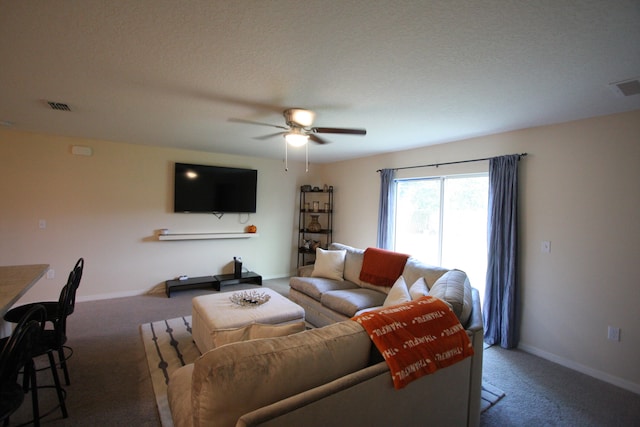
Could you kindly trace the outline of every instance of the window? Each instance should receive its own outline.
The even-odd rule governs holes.
[[[396,251],[407,253],[427,263],[450,268],[456,268],[466,272],[473,286],[480,290],[481,295],[484,291],[487,259],[487,215],[488,193],[488,173],[480,174],[430,178],[397,180],[395,216],[395,238],[394,247]]]

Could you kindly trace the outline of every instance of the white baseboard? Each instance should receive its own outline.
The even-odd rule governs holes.
[[[145,289],[143,290],[136,290],[119,292],[100,294],[91,295],[85,296],[78,296],[76,300],[78,302],[84,302],[100,300],[111,299],[126,297],[141,295],[149,293],[154,289]],[[164,292],[164,287],[161,291]]]
[[[520,343],[517,347],[526,352],[561,365],[568,368],[585,374],[595,378],[622,388],[637,394],[640,394],[640,384],[634,383],[626,380],[592,368],[573,361],[545,351],[529,345]]]

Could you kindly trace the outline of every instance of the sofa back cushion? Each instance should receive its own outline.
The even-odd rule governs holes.
[[[352,282],[358,285],[362,285],[359,278],[364,257],[364,250],[338,243],[331,243],[329,246],[329,250],[346,250],[343,274],[344,279]]]
[[[335,250],[343,249],[347,251],[345,259],[344,276],[345,279],[356,284],[361,287],[377,291],[386,294],[389,292],[390,288],[383,286],[379,286],[360,280],[360,275],[364,259],[364,250],[338,243],[331,243],[328,249]]]
[[[408,287],[411,287],[420,277],[424,278],[429,288],[431,288],[436,281],[449,270],[449,269],[424,263],[413,257],[410,257],[406,263],[402,274]]]
[[[346,250],[345,261],[343,275],[344,279],[354,283],[362,287],[388,294],[390,287],[379,286],[366,282],[360,280],[360,271],[361,273],[364,257],[364,249],[357,248],[339,243],[331,243],[328,250]],[[426,264],[413,257],[409,257],[406,263],[402,274],[408,287],[410,287],[418,278],[423,277],[430,288],[448,269]]]
[[[233,426],[241,415],[293,395],[329,382],[367,366],[371,345],[368,335],[360,325],[350,320],[284,337],[262,339],[235,343],[211,350],[196,360],[192,378],[192,403],[194,426]]]

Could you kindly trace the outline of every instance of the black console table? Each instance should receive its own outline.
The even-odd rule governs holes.
[[[219,291],[221,287],[231,285],[249,283],[253,283],[262,286],[262,277],[254,272],[247,272],[242,274],[240,278],[235,278],[233,274],[216,275],[215,277],[218,282],[217,289]]]
[[[210,276],[205,276],[189,278],[182,280],[177,279],[167,280],[165,283],[165,291],[168,298],[170,298],[172,291],[199,288],[213,287],[217,292],[224,286],[247,283],[254,283],[261,286],[262,284],[262,277],[254,272],[247,272],[242,274],[240,278],[234,277],[234,274],[229,274]]]

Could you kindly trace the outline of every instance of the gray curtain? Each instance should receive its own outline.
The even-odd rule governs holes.
[[[393,233],[394,217],[395,195],[395,169],[380,169],[381,184],[380,191],[379,211],[377,247],[383,249],[393,249]]]
[[[483,304],[484,336],[485,342],[490,345],[497,344],[504,348],[512,348],[517,346],[518,338],[516,328],[516,299],[517,293],[516,272],[517,250],[517,211],[518,167],[519,155],[509,155],[490,159],[489,172],[488,258],[485,295]]]

